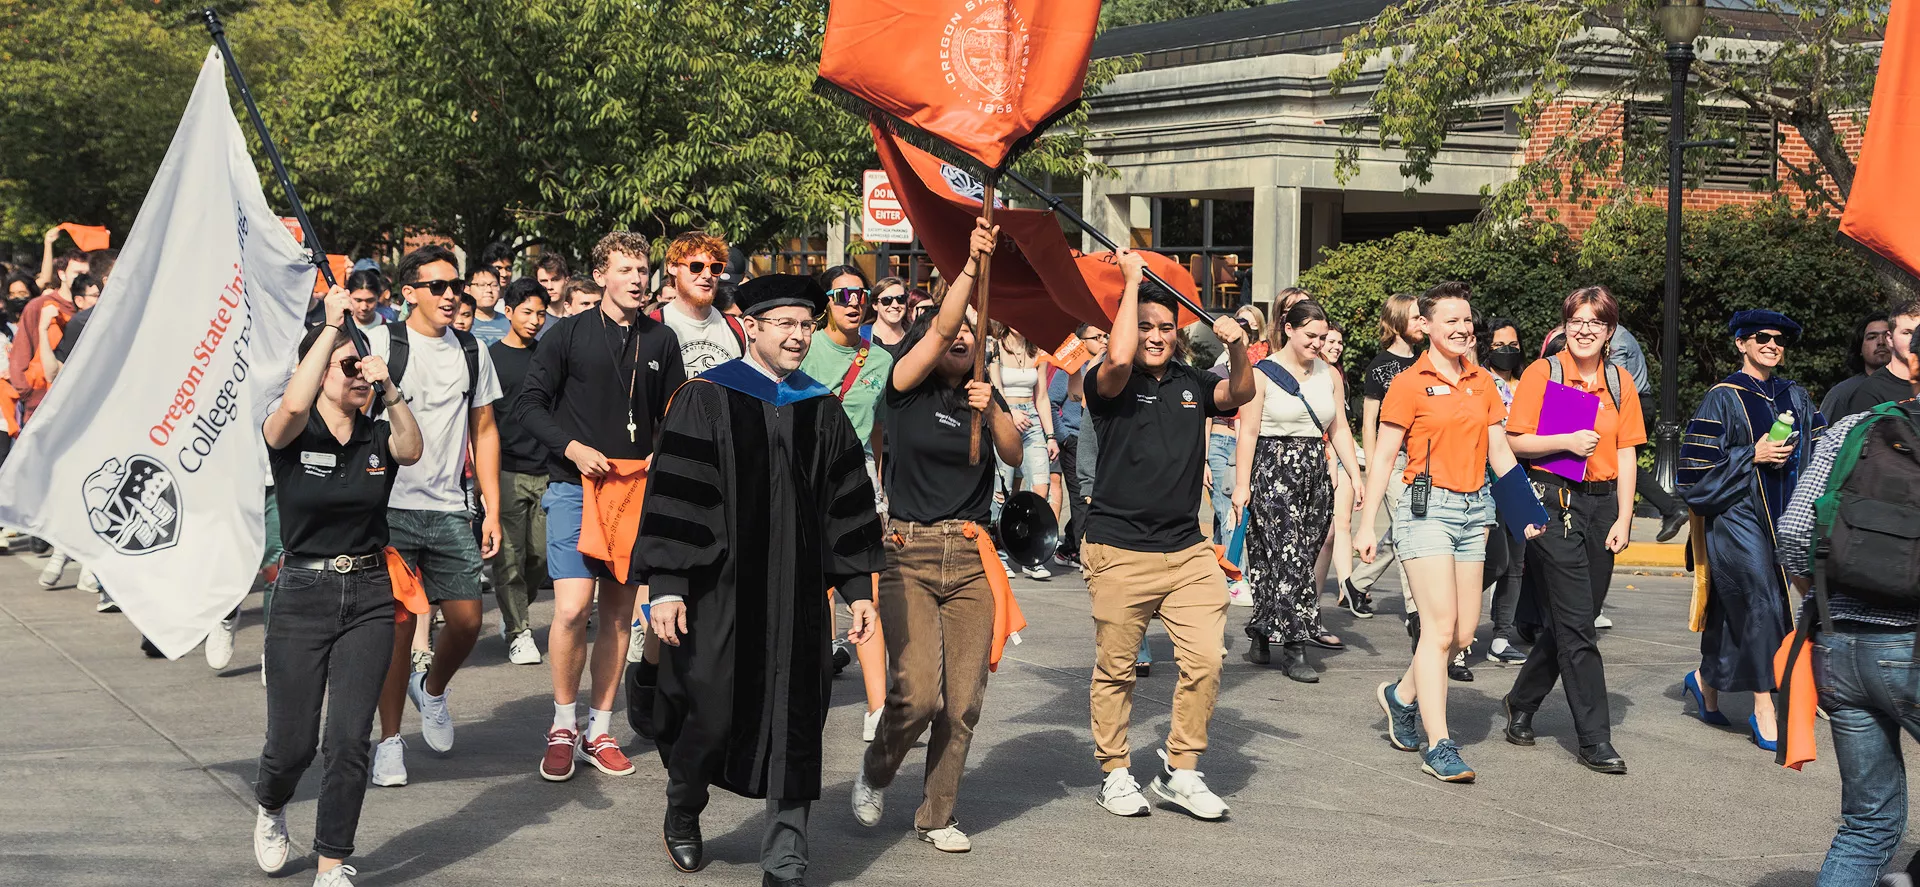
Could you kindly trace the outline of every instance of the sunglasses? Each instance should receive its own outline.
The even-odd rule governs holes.
[[[1778,343],[1785,346],[1794,344],[1794,337],[1786,334],[1762,331],[1754,333],[1751,337],[1754,342],[1763,345]]]
[[[724,274],[727,266],[724,262],[710,262],[692,261],[684,264],[690,274],[697,275],[708,271],[717,276]]]
[[[466,291],[467,285],[464,281],[456,280],[438,280],[434,281],[422,281],[405,285],[417,289],[426,289],[436,298],[444,296],[450,288],[455,295],[463,295]]]
[[[846,307],[854,307],[864,303],[867,293],[865,289],[857,287],[843,287],[830,290],[826,294],[830,304]]]
[[[341,359],[337,364],[343,376],[350,379],[357,378],[360,374],[361,357],[356,356],[350,356]]]
[[[900,305],[907,303],[907,297],[903,295],[882,296],[876,299],[876,304],[882,306]]]

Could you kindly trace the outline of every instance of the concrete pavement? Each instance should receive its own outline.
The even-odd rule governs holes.
[[[1162,806],[1149,819],[1116,819],[1091,802],[1100,778],[1086,728],[1091,631],[1085,587],[1075,576],[1015,584],[1031,626],[991,683],[957,813],[976,850],[948,857],[915,840],[911,829],[923,759],[916,751],[894,786],[882,824],[866,830],[847,811],[848,786],[859,761],[860,684],[855,670],[838,680],[827,748],[827,788],[813,815],[813,884],[1180,885],[1459,884],[1810,886],[1835,827],[1839,790],[1824,726],[1819,759],[1800,774],[1777,767],[1739,732],[1708,727],[1684,715],[1678,679],[1697,659],[1697,638],[1685,631],[1685,579],[1618,573],[1607,610],[1618,627],[1604,636],[1617,745],[1632,768],[1628,777],[1594,775],[1576,765],[1565,703],[1556,695],[1539,714],[1540,745],[1519,749],[1499,739],[1499,701],[1517,670],[1477,663],[1475,682],[1450,686],[1452,728],[1480,782],[1445,786],[1419,773],[1417,756],[1390,749],[1371,693],[1408,661],[1397,595],[1380,594],[1382,616],[1362,623],[1329,608],[1328,619],[1351,649],[1313,657],[1324,669],[1320,685],[1304,686],[1242,660],[1244,608],[1229,611],[1233,645],[1202,771],[1234,809],[1225,823],[1199,823]],[[173,663],[146,659],[127,620],[93,613],[92,598],[71,588],[45,592],[31,581],[45,561],[21,553],[0,559],[0,885],[307,884],[311,854],[280,881],[261,874],[250,859],[251,788],[263,727],[258,598],[250,598],[232,666],[216,674],[197,655]],[[359,884],[756,885],[761,804],[718,793],[703,821],[714,865],[693,877],[674,873],[659,846],[664,779],[655,756],[630,743],[639,773],[615,779],[588,769],[567,784],[545,784],[535,773],[551,711],[547,668],[507,665],[491,611],[486,634],[449,697],[459,727],[454,751],[438,756],[419,741],[417,716],[406,716],[411,786],[370,790],[359,831]],[[1164,632],[1151,632],[1160,667],[1135,690],[1135,775],[1150,777],[1177,676]],[[297,851],[307,851],[312,834],[317,766],[288,812]],[[1729,698],[1726,711],[1744,725],[1748,705]],[[545,599],[533,609],[544,628],[552,605]]]

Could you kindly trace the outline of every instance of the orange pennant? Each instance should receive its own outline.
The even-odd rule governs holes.
[[[106,227],[98,226],[85,226],[74,223],[61,223],[58,228],[67,232],[81,251],[89,252],[108,248],[110,244],[110,233]]]
[[[616,580],[624,586],[628,581],[633,548],[638,535],[649,460],[609,460],[610,469],[602,478],[583,478],[583,519],[577,549],[584,555],[607,563]]]

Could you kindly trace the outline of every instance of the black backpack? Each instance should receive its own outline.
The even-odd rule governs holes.
[[[1815,505],[1815,529],[1812,554],[1816,604],[1823,628],[1830,630],[1827,600],[1830,589],[1877,607],[1908,609],[1920,606],[1920,419],[1914,412],[1920,405],[1908,401],[1878,405],[1850,429],[1838,453],[1826,486]]]
[[[392,321],[385,325],[389,341],[389,352],[387,360],[389,375],[395,385],[401,386],[410,355],[410,345],[405,321]],[[470,402],[479,372],[479,344],[477,338],[466,332],[448,327],[454,334],[462,349],[467,371],[467,382],[462,398],[463,403]],[[384,405],[376,398],[376,411]]]

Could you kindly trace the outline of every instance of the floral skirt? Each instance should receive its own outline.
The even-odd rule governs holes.
[[[1254,599],[1254,614],[1246,629],[1250,638],[1264,634],[1273,643],[1298,644],[1326,632],[1320,620],[1318,589],[1314,587],[1314,567],[1332,523],[1333,488],[1323,439],[1290,437],[1260,437],[1255,448],[1250,492],[1245,575]]]

